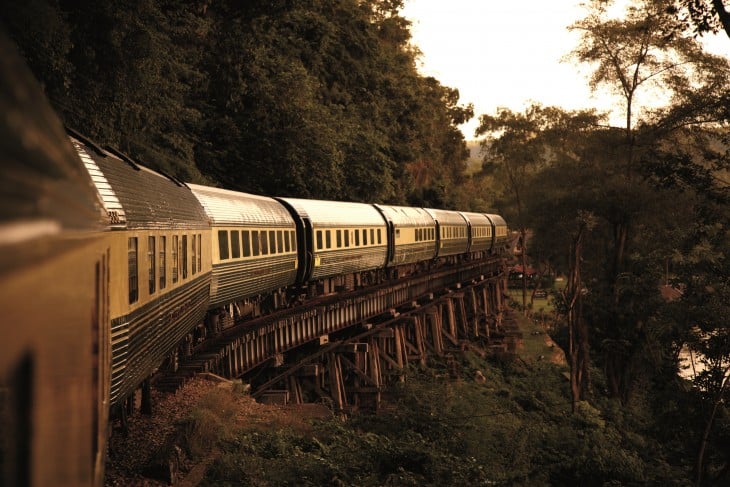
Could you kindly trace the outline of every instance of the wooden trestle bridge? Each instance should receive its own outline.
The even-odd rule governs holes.
[[[443,268],[380,285],[310,300],[299,306],[234,324],[197,347],[193,355],[181,363],[174,374],[164,374],[155,381],[159,389],[176,389],[186,378],[202,372],[210,372],[230,379],[242,377],[253,384],[252,396],[264,402],[299,403],[325,399],[338,411],[347,412],[357,408],[378,409],[383,390],[395,381],[403,380],[404,369],[411,363],[425,364],[429,355],[443,356],[470,347],[477,339],[484,347],[506,347],[498,339],[504,336],[503,315],[505,308],[503,297],[506,276],[502,259],[495,257],[483,261],[466,262],[455,268]]]

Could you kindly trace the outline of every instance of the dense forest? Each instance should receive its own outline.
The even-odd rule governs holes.
[[[410,44],[409,23],[399,15],[401,0],[217,1],[139,0],[112,2],[81,0],[32,0],[3,6],[3,21],[66,124],[103,144],[111,145],[146,164],[184,179],[260,194],[397,203],[441,207],[455,206],[469,153],[457,125],[474,116],[471,106],[459,105],[459,92],[416,72],[417,49]]]
[[[520,112],[504,109],[480,116],[481,167],[467,171],[469,152],[458,125],[473,116],[472,106],[459,104],[459,92],[417,72],[418,49],[410,44],[409,23],[399,14],[402,0],[151,1],[30,0],[3,7],[3,22],[66,123],[102,143],[114,145],[148,165],[187,179],[255,193],[499,211],[523,238],[522,258],[546,276],[562,276],[566,285],[553,293],[558,326],[555,338],[564,346],[570,367],[570,395],[574,413],[594,404],[603,420],[640,418],[642,434],[663,446],[655,466],[670,465],[698,485],[728,485],[730,479],[730,229],[730,65],[727,59],[705,53],[699,41],[701,34],[730,28],[730,17],[720,2],[697,0],[635,0],[617,17],[606,0],[586,1],[586,16],[569,27],[581,36],[570,59],[591,68],[590,86],[615,93],[620,122],[592,109],[571,111],[535,104]],[[680,377],[682,354],[690,351],[702,365]],[[531,313],[527,280],[519,303],[525,314]],[[625,483],[641,483],[640,474]],[[480,46],[487,58],[490,46]]]

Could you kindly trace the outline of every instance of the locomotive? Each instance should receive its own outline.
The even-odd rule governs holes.
[[[225,306],[240,315],[288,306],[308,297],[378,283],[425,267],[499,253],[507,241],[507,224],[499,215],[377,204],[261,196],[183,182],[148,168],[112,148],[102,147],[72,130],[66,131],[39,95],[40,91],[6,41],[1,39],[0,76],[0,131],[3,157],[0,184],[0,304],[3,313],[0,369],[0,460],[4,485],[102,485],[110,410],[130,396],[198,327]]]

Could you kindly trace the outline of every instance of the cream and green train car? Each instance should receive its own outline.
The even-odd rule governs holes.
[[[153,373],[189,332],[202,321],[208,307],[211,275],[211,241],[209,224],[200,204],[186,185],[138,164],[121,154],[109,152],[76,135],[72,140],[96,187],[108,218],[107,236],[111,250],[110,270],[111,358],[111,404],[119,404]]]
[[[0,321],[0,486],[89,486],[102,484],[106,446],[108,404],[107,335],[109,311],[106,297],[109,283],[109,249],[103,233],[102,213],[94,190],[61,125],[26,66],[8,40],[0,34],[0,307],[2,314]]]
[[[468,252],[474,257],[484,256],[491,249],[493,237],[492,234],[492,223],[484,214],[472,212],[459,212],[467,222],[468,227],[469,243]]]
[[[437,258],[451,257],[466,254],[469,246],[469,239],[467,223],[465,219],[459,212],[455,211],[425,208],[425,210],[436,221],[437,249]]]
[[[202,206],[211,225],[212,263],[211,308],[216,308],[238,301],[268,294],[285,288],[295,283],[298,265],[296,231],[294,220],[288,210],[273,198],[190,184],[190,188]]]
[[[500,254],[504,252],[508,242],[508,227],[506,221],[500,215],[494,214],[484,214],[490,221],[492,225],[493,238],[490,250],[492,254]]]
[[[337,276],[336,282],[329,280],[334,286],[347,286],[347,278],[354,276],[355,281],[366,276],[367,272],[384,268],[386,262],[388,246],[385,221],[379,211],[371,205],[360,203],[298,199],[294,198],[278,198],[291,213],[297,226],[299,253],[299,271],[296,279],[303,284]]]
[[[387,223],[389,240],[387,267],[394,267],[421,262],[428,262],[436,257],[436,223],[429,213],[422,208],[408,207],[376,204],[372,205],[380,211]]]

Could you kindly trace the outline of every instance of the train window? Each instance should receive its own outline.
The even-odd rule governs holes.
[[[269,235],[270,234],[266,233],[266,230],[262,230],[259,234],[261,238],[261,255],[268,255],[269,251]]]
[[[319,230],[316,233],[316,250],[319,250],[323,248],[323,237],[322,232],[323,231]]]
[[[336,244],[337,248],[341,248],[342,246],[342,230],[338,230],[340,229],[336,230]]]
[[[326,248],[329,249],[331,248],[332,244],[331,235],[331,231],[329,230],[328,229],[325,233],[325,240]]]
[[[219,255],[219,260],[225,260],[229,258],[228,232],[224,230],[219,230],[218,233]]]
[[[290,235],[292,250],[294,252],[296,252],[297,248],[296,236],[294,231],[290,231]]]
[[[197,242],[196,235],[191,235],[191,275],[195,275],[197,271]],[[232,234],[236,232],[231,232]]]
[[[269,244],[270,254],[275,254],[276,252],[276,232],[272,230],[268,232],[269,236]]]
[[[368,229],[363,229],[362,232],[363,245],[365,246],[368,245],[367,230]]]
[[[39,398],[33,396],[39,385],[34,381],[36,365],[34,357],[27,351],[15,363],[11,363],[0,381],[0,437],[0,485],[31,486],[34,479],[32,467],[33,463],[34,444],[40,441],[33,436],[36,404]]]
[[[249,231],[245,230],[247,231],[241,231],[242,241],[243,253],[243,257],[248,257],[251,255],[250,244],[250,235]]]
[[[382,243],[381,236],[381,230],[379,227],[377,230],[377,238],[378,244],[380,244]]]
[[[240,248],[240,235],[238,231],[231,231],[230,233],[231,243],[230,241],[231,258],[240,258],[241,253]]]
[[[139,296],[138,285],[138,259],[137,255],[138,245],[138,240],[135,236],[128,238],[128,275],[129,297],[129,302],[130,304],[138,301]]]
[[[359,230],[355,230],[354,233],[354,244],[355,246],[359,246],[360,245],[360,241],[359,236],[360,235]]]
[[[370,228],[370,240],[371,244],[375,244],[375,229]]]
[[[257,231],[252,231],[251,242],[252,240],[253,250],[253,256],[258,256],[260,253],[260,243],[259,232]]]
[[[284,249],[284,242],[283,233],[281,230],[277,231],[277,252],[279,253],[283,253]]]
[[[346,248],[350,246],[350,232],[347,230],[342,230],[342,236],[344,237],[344,241],[343,244],[345,245],[345,249]]]
[[[179,238],[176,234],[172,238],[172,244],[171,248],[172,254],[172,284],[177,283],[179,277],[178,273],[179,271],[178,248],[178,244]],[[219,234],[219,240],[220,238],[220,232]]]
[[[159,287],[162,291],[166,286],[166,236],[160,236],[159,249]]]
[[[182,245],[181,243],[182,250],[181,252],[182,278],[185,279],[188,277],[188,252],[187,235],[182,235]]]
[[[197,269],[198,267],[198,271],[202,272],[202,256],[203,252],[202,243],[202,235],[198,233],[197,237],[198,245],[198,254],[197,258],[198,262]]]
[[[285,252],[287,252],[287,253],[291,251],[290,238],[290,232],[284,230],[283,234],[284,240],[284,244]]]
[[[148,258],[149,280],[149,293],[150,295],[154,293],[156,288],[156,261],[155,236],[148,236]]]

